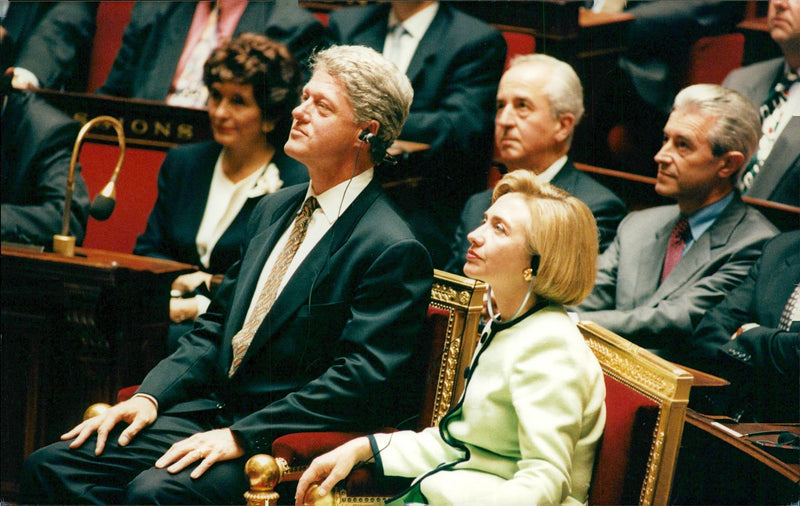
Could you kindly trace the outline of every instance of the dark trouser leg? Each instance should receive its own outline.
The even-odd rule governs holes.
[[[104,452],[99,456],[94,456],[95,438],[91,438],[78,449],[68,449],[69,442],[57,442],[34,452],[24,463],[20,481],[21,503],[70,503],[115,504],[122,503],[128,483],[140,473],[152,467],[156,460],[174,443],[196,433],[212,429],[211,424],[188,418],[160,415],[153,425],[140,432],[127,447],[118,447],[117,440],[125,426],[122,422],[110,434]]]
[[[248,487],[248,481],[244,472],[246,457],[238,459],[216,463],[198,479],[191,479],[190,474],[195,466],[193,465],[174,475],[163,469],[150,468],[141,473],[129,484],[124,502],[126,504],[245,504],[243,495]]]

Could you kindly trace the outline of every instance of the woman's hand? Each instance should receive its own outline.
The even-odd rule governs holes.
[[[205,283],[207,288],[210,290],[211,282],[213,275],[203,271],[196,271],[191,273],[185,274],[177,277],[172,283],[171,290],[176,293],[185,294],[194,291],[201,283]]]
[[[174,297],[170,299],[170,318],[172,322],[179,323],[188,320],[193,320],[197,318],[199,311],[198,304],[196,298],[197,297],[185,298]]]
[[[336,483],[344,479],[357,464],[367,461],[373,457],[371,446],[367,437],[359,437],[344,444],[329,452],[314,459],[309,467],[303,474],[298,482],[295,500],[296,506],[302,506],[306,503],[305,499],[310,487],[314,484],[321,482],[316,492],[320,497],[326,495]]]

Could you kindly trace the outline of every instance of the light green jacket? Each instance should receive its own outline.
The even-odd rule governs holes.
[[[469,504],[513,506],[517,505],[586,504],[597,445],[605,425],[605,388],[601,368],[576,327],[561,306],[552,305],[508,323],[493,322],[491,330],[484,337],[473,361],[462,401],[442,420],[441,429],[430,428],[420,432],[407,431],[374,435],[374,443],[380,451],[376,459],[385,475],[419,477],[411,491],[423,493],[425,502],[432,505]],[[412,501],[413,493],[404,499]]]

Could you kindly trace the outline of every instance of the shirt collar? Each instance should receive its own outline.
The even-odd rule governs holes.
[[[734,193],[733,191],[718,201],[711,204],[700,209],[688,217],[692,238],[694,239],[698,238],[712,225],[722,212],[734,198]]]
[[[339,216],[343,214],[349,206],[371,181],[374,175],[374,168],[371,168],[347,180],[342,182],[318,195],[315,194],[310,183],[305,197],[315,196],[319,202],[320,208],[329,224],[333,224]]]
[[[406,31],[416,40],[422,39],[437,13],[439,8],[438,2],[437,2],[419,11],[401,23]],[[390,30],[395,26],[400,23],[399,19],[393,9],[390,12],[388,24]]]
[[[565,155],[560,158],[556,160],[553,164],[544,171],[537,175],[537,180],[541,182],[545,182],[549,183],[560,171],[565,165],[569,156]]]

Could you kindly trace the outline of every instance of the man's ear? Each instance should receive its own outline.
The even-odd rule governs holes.
[[[744,155],[738,151],[729,151],[720,157],[720,166],[718,169],[717,173],[720,178],[729,178],[738,172],[744,163]]]
[[[559,117],[557,121],[558,125],[557,130],[554,137],[559,142],[563,142],[573,133],[575,124],[575,116],[571,113],[562,113]]]

